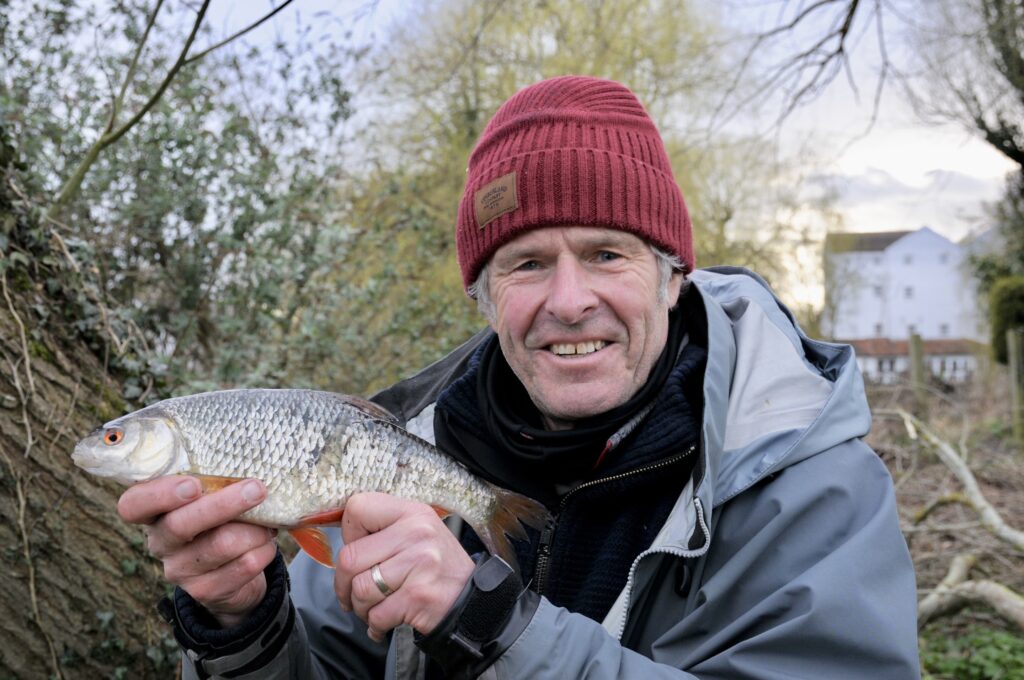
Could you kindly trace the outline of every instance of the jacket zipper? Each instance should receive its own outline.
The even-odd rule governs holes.
[[[559,504],[558,511],[547,522],[541,534],[538,550],[538,559],[535,571],[536,587],[535,591],[540,595],[544,594],[548,577],[550,555],[554,536],[557,528],[558,519],[564,511],[568,501],[574,494],[585,489],[609,482],[616,481],[672,465],[693,453],[696,447],[692,445],[688,450],[671,458],[626,472],[583,483],[573,488],[564,495]]]

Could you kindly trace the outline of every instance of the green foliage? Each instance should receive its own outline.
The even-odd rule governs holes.
[[[67,319],[123,379],[126,399],[146,401],[174,391],[242,383],[276,385],[290,378],[282,366],[293,351],[302,351],[301,335],[293,322],[298,311],[311,303],[305,289],[318,270],[329,269],[346,229],[330,197],[345,160],[344,125],[352,112],[343,74],[355,54],[328,37],[315,37],[303,26],[293,40],[279,41],[271,50],[218,51],[178,73],[163,96],[134,129],[97,157],[76,194],[51,223],[39,216],[108,122],[110,107],[144,27],[150,3],[64,3],[42,12],[38,3],[13,3],[0,48],[7,69],[0,83],[0,123],[9,131],[23,165],[17,181],[24,189],[16,221],[3,220],[3,266],[26,272],[66,306],[54,318]],[[125,93],[123,120],[139,109],[157,87],[195,14],[170,3],[160,15]]]
[[[975,626],[962,635],[952,636],[925,634],[921,639],[921,660],[924,680],[1007,680],[1024,677],[1024,638],[1001,630]]]
[[[514,13],[503,11],[497,1],[444,0],[421,4],[394,26],[381,51],[369,53],[360,88],[386,94],[386,106],[368,110],[367,151],[375,151],[373,171],[351,185],[345,199],[351,206],[353,228],[347,248],[339,254],[338,286],[350,302],[333,354],[325,352],[319,362],[358,384],[376,388],[419,368],[484,325],[464,293],[454,255],[453,230],[465,179],[466,160],[487,121],[500,104],[520,88],[545,77],[570,73],[589,74],[627,82],[650,111],[668,144],[671,159],[693,215],[700,262],[750,265],[771,273],[781,271],[788,242],[782,233],[794,211],[780,199],[779,186],[794,183],[767,160],[772,154],[752,154],[753,140],[723,141],[721,151],[697,150],[687,141],[722,67],[712,44],[718,33],[710,18],[687,3],[640,0],[622,3],[576,0],[518,4]],[[712,221],[708,216],[715,210],[725,217]],[[327,335],[317,329],[313,339]]]
[[[452,235],[468,154],[494,109],[518,88],[549,75],[586,73],[623,80],[635,89],[662,129],[697,228],[702,263],[727,262],[778,271],[794,206],[791,195],[777,201],[776,188],[793,182],[767,163],[751,163],[750,139],[724,145],[717,153],[699,154],[687,140],[715,85],[724,81],[713,21],[687,3],[647,0],[622,3],[576,0],[518,4],[515,13],[503,12],[500,1],[438,0],[406,12],[379,49],[369,52],[352,43],[345,31],[302,24],[295,13],[274,45],[234,43],[181,70],[136,127],[98,154],[67,204],[54,201],[113,118],[129,120],[156,92],[195,19],[194,7],[165,2],[130,79],[126,80],[153,5],[142,0],[95,2],[10,1],[0,21],[0,123],[9,141],[0,151],[21,192],[9,210],[0,211],[0,249],[11,286],[44,289],[56,306],[39,310],[40,318],[70,323],[121,380],[125,400],[144,403],[170,394],[232,386],[305,386],[368,394],[434,360],[484,325],[462,290]],[[195,44],[201,48],[219,40],[205,26]]]
[[[992,331],[992,346],[995,357],[998,362],[1005,364],[1008,360],[1006,333],[1008,329],[1024,329],[1024,276],[1011,276],[999,280],[993,285],[990,295],[990,324]]]

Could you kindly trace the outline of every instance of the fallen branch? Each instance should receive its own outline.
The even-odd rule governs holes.
[[[974,509],[974,505],[961,493],[953,492],[937,497],[916,513],[913,517],[913,523],[916,525],[922,522],[935,510],[945,505],[956,504],[962,504]]]
[[[992,580],[969,581],[965,579],[976,561],[976,556],[972,554],[962,554],[955,557],[946,576],[934,590],[918,604],[918,628],[923,628],[928,622],[940,617],[950,615],[971,604],[983,604],[990,607],[1008,622],[1016,626],[1019,630],[1024,631],[1024,597],[1003,585]]]
[[[878,411],[878,415],[895,415],[903,419],[909,436],[914,440],[922,438],[933,447],[942,463],[951,471],[964,488],[963,496],[967,504],[977,512],[983,526],[997,537],[1019,550],[1024,550],[1024,532],[1007,525],[1000,514],[983,495],[975,477],[968,466],[949,443],[940,437],[922,421],[903,409],[896,409],[891,411]]]
[[[901,526],[901,532],[906,535],[914,534],[935,533],[941,533],[950,534],[968,531],[981,527],[980,522],[975,521],[973,522],[965,522],[937,525],[926,525],[922,526],[914,525],[907,525]]]

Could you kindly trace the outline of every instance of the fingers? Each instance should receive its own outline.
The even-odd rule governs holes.
[[[400,519],[410,514],[436,514],[427,506],[423,504],[382,493],[371,492],[354,495],[348,500],[342,522],[342,533],[345,544],[352,543],[363,537],[381,530],[392,525]]]
[[[199,534],[232,521],[248,510],[259,504],[265,497],[266,491],[264,486],[256,480],[248,480],[227,487],[211,494],[200,497],[168,512],[152,523],[152,527],[149,533],[149,550],[156,556],[161,558],[193,540]]]
[[[244,523],[232,522],[203,533],[190,543],[164,557],[164,571],[166,579],[170,582],[179,584],[191,577],[213,571],[251,551],[268,544],[276,545],[273,531],[265,527]]]
[[[369,572],[365,573],[376,592],[372,592],[363,603],[358,594],[364,586],[353,583],[355,612],[367,623],[369,637],[380,642],[388,631],[403,623],[407,623],[422,634],[429,634],[451,608],[475,567],[466,553],[461,551],[462,561],[456,553],[449,555],[437,571],[422,566],[407,570],[401,578],[401,586],[385,597],[376,587]],[[380,565],[381,575],[387,584],[393,588],[392,580],[402,569],[396,558]],[[356,582],[364,578],[361,573]]]
[[[343,521],[343,533],[346,543],[338,555],[335,574],[335,588],[341,608],[353,611],[368,624],[370,638],[381,641],[385,633],[401,623],[409,623],[422,633],[427,634],[448,612],[475,566],[458,541],[429,506],[381,494],[360,494],[348,500]],[[372,570],[376,564],[380,570],[380,575],[390,591],[386,596],[373,579]]]
[[[429,506],[384,494],[368,493],[355,495],[347,502],[342,528],[345,545],[339,553],[336,563],[335,588],[342,608],[353,609],[351,586],[357,576],[366,572],[360,583],[366,584],[370,568],[399,554],[407,553],[398,563],[402,570],[393,576],[398,582],[412,566],[409,562],[437,556],[437,550],[430,546],[439,538],[454,538]],[[401,584],[388,581],[394,591]]]
[[[265,592],[265,581],[253,583],[262,578],[262,572],[274,558],[276,553],[276,544],[268,542],[242,554],[218,568],[204,573],[200,573],[183,580],[178,584],[197,601],[213,612],[228,612],[236,610],[248,609],[261,601]]]
[[[235,521],[238,517],[264,500],[267,489],[258,480],[245,480],[204,496],[199,480],[189,476],[166,476],[130,487],[118,501],[118,513],[128,522],[148,525],[148,550],[163,562],[165,578],[171,583],[180,586],[215,616],[223,627],[241,622],[262,600],[267,586],[263,571],[275,557],[277,547],[273,532],[267,528]]]
[[[351,588],[351,609],[366,622],[369,611],[403,586],[407,569],[399,564],[396,558],[377,565],[381,579],[388,587],[386,594],[373,578],[373,568],[359,573],[352,579]]]
[[[199,481],[191,477],[174,475],[162,477],[135,485],[126,490],[119,499],[117,509],[119,514],[126,522],[138,524],[149,524],[162,514],[178,508],[199,497],[201,490]]]

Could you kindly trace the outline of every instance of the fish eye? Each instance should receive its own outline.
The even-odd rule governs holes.
[[[105,431],[103,438],[104,443],[109,446],[115,445],[121,442],[124,437],[124,431],[118,428],[112,428]]]

